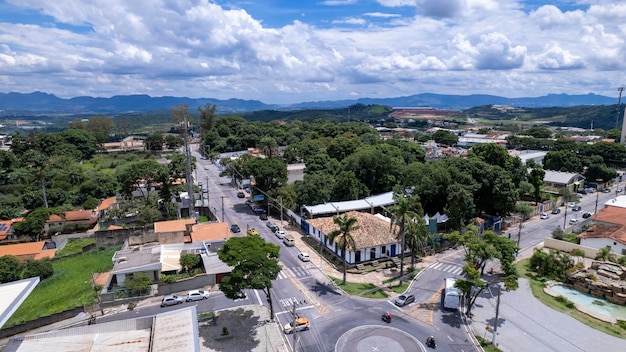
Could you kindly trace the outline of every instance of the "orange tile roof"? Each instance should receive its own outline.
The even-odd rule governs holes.
[[[55,214],[51,214],[47,222],[52,222],[75,221],[90,221],[88,222],[96,221],[97,219],[91,210],[78,210],[74,211],[68,211],[64,213],[63,217]]]
[[[42,250],[39,254],[35,255],[34,259],[36,260],[40,260],[46,258],[50,258],[50,259],[54,258],[56,251],[56,249],[45,249],[47,250]]]
[[[108,209],[115,203],[116,199],[115,195],[114,197],[110,197],[103,200],[98,207],[99,212],[100,211]]]
[[[186,219],[172,220],[168,221],[154,222],[154,229],[155,233],[179,232],[183,232],[186,231],[186,224],[195,224],[195,220],[191,218]]]
[[[34,242],[15,244],[8,245],[4,245],[0,246],[0,257],[7,255],[19,256],[32,255],[39,255],[43,250],[43,248],[46,242],[44,241],[40,241],[38,242]]]
[[[12,226],[14,223],[19,222],[23,220],[23,218],[17,218],[19,219],[5,220],[0,220],[0,240],[3,240],[7,238],[9,234],[13,233]],[[18,220],[20,221],[15,221]]]
[[[585,231],[578,235],[578,238],[588,239],[597,238],[608,238],[626,245],[626,209],[619,207],[609,206],[602,209],[591,218],[598,222],[596,225],[591,226]]]
[[[192,227],[191,236],[193,242],[204,241],[212,241],[226,239],[230,238],[231,236],[230,230],[228,224],[225,222],[221,222],[217,223],[205,223],[197,224]]]
[[[108,228],[108,230],[116,230],[123,229],[123,227],[118,225],[110,225]]]

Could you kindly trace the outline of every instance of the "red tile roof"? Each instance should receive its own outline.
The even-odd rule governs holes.
[[[584,232],[578,235],[578,238],[588,239],[597,238],[608,238],[626,245],[626,208],[610,206],[601,210],[591,218],[597,222],[596,225],[591,226]]]
[[[99,212],[100,211],[108,209],[116,202],[116,197],[114,196],[112,197],[110,197],[103,200],[98,207]]]
[[[186,231],[186,224],[195,224],[195,220],[191,218],[186,219],[172,220],[168,221],[154,222],[154,229],[155,233],[181,232]]]
[[[193,225],[191,233],[191,237],[193,242],[204,241],[212,241],[226,239],[230,238],[231,236],[230,230],[228,224],[225,222],[221,222],[217,223],[204,223]]]
[[[15,244],[8,245],[4,245],[0,246],[0,257],[7,255],[17,256],[15,257],[31,256],[35,257],[40,255],[44,252],[43,248],[46,242],[44,241],[40,241],[38,242],[34,242]],[[54,254],[54,250],[52,250],[52,257]]]
[[[57,214],[52,214],[46,222],[54,222],[77,221],[83,221],[94,222],[98,220],[94,213],[90,210],[78,210],[76,211],[69,211],[65,212],[63,216],[55,215]]]

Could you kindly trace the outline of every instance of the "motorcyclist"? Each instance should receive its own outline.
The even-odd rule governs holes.
[[[387,321],[390,321],[392,317],[390,312],[387,311],[384,316]]]
[[[427,343],[429,346],[433,346],[435,345],[435,341],[433,336],[431,336],[427,338]]]

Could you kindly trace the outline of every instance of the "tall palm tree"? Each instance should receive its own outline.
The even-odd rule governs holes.
[[[341,251],[341,255],[344,267],[343,270],[343,285],[347,284],[346,283],[347,263],[345,258],[346,254],[346,250],[354,250],[356,246],[354,239],[350,233],[360,228],[356,225],[357,219],[344,214],[342,217],[337,216],[333,218],[334,223],[339,226],[339,228],[329,233],[328,237],[331,242],[336,242],[338,247]]]
[[[410,197],[399,193],[394,193],[394,199],[396,200],[396,204],[390,209],[392,215],[391,230],[395,224],[398,226],[398,231],[397,236],[401,242],[400,254],[401,258],[400,267],[400,286],[403,282],[404,270],[404,254],[406,245],[405,241],[406,231],[409,222],[420,216],[416,211],[421,211],[421,204],[419,204],[419,197],[415,196]]]
[[[411,270],[415,270],[416,253],[421,253],[424,248],[429,236],[428,229],[424,219],[420,217],[417,217],[408,222],[405,234],[406,245],[411,249]]]
[[[270,158],[274,155],[274,151],[278,148],[278,143],[273,137],[267,136],[262,138],[261,139],[259,143],[259,147],[268,158]]]

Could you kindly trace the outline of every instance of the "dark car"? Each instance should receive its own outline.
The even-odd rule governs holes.
[[[240,228],[237,224],[233,224],[232,226],[231,224],[230,230],[231,228],[231,232],[235,233],[239,233],[240,232]]]
[[[562,211],[558,208],[555,208],[552,210],[552,214],[558,214]]]
[[[240,198],[245,198],[245,196],[244,192],[240,191],[237,193],[237,197]]]
[[[265,213],[261,213],[263,214],[260,214],[259,218],[262,220],[267,220],[268,218],[267,214]]]
[[[589,212],[584,212],[582,215],[582,217],[586,219],[587,218],[591,217],[593,214]]]
[[[581,206],[577,205],[575,205],[572,207],[572,211],[580,211],[582,209]]]

